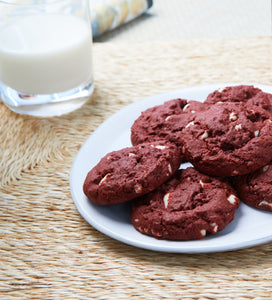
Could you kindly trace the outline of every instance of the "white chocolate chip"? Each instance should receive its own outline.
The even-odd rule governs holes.
[[[218,230],[218,225],[215,223],[210,223],[209,225],[211,226],[213,233],[216,233]]]
[[[202,180],[199,181],[201,182],[199,182],[202,188],[204,187],[204,184]]]
[[[238,131],[238,130],[242,128],[242,124],[237,124],[239,125],[235,125],[234,129]]]
[[[206,231],[207,230],[203,229],[201,230],[200,231],[200,232],[203,237],[206,236]]]
[[[222,104],[223,102],[222,101],[218,101],[218,102],[215,103],[217,104]]]
[[[183,107],[183,111],[184,111],[191,105],[189,103],[187,104]]]
[[[259,130],[255,130],[257,131],[254,131],[254,136],[257,137],[259,136]]]
[[[162,145],[155,145],[157,146],[151,145],[151,147],[156,148],[162,150],[163,150],[167,147],[166,146]]]
[[[135,223],[139,222],[139,219],[134,219],[134,222],[137,222]]]
[[[195,110],[192,110],[191,113],[195,113]]]
[[[152,229],[151,228],[151,233],[154,235],[152,236],[161,237],[162,235],[163,234]]]
[[[263,172],[266,172],[268,170],[269,166],[270,165],[267,165],[263,167]]]
[[[235,195],[231,194],[227,199],[231,204],[235,204],[237,200],[237,197]]]
[[[170,162],[168,165],[168,170],[171,175],[172,173],[172,168]]]
[[[162,145],[158,145],[154,147],[161,150],[163,150],[167,147]]]
[[[237,115],[233,112],[232,112],[229,117],[230,120],[232,121],[236,121],[238,119]]]
[[[194,125],[194,121],[192,121],[188,123],[185,127],[185,128],[189,128],[187,127]]]
[[[170,194],[168,193],[164,195],[163,200],[165,208],[167,208],[168,207],[169,199]]]
[[[259,206],[264,205],[268,205],[268,206],[272,207],[272,203],[268,203],[267,201],[262,201],[258,204]]]
[[[205,131],[200,137],[199,139],[202,140],[206,138],[208,138],[208,136],[209,136],[207,131]]]
[[[172,116],[167,116],[165,119],[165,121],[169,120],[171,117]]]
[[[111,174],[109,173],[107,174],[103,177],[99,183],[99,186],[104,183],[107,179],[107,177]]]
[[[138,183],[134,186],[134,191],[138,194],[142,192],[142,185]]]
[[[133,153],[129,153],[129,157],[132,157],[137,155]]]
[[[232,173],[233,176],[234,174],[234,176],[239,174],[240,173],[236,170],[235,169]]]

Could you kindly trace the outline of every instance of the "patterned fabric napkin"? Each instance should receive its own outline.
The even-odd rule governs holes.
[[[92,29],[93,37],[96,37],[107,31],[111,30],[117,27],[134,19],[149,9],[153,4],[153,0],[91,0],[91,13]]]

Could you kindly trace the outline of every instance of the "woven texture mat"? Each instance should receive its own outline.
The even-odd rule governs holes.
[[[76,209],[71,198],[69,186],[69,173],[76,154],[88,136],[105,120],[121,108],[144,97],[173,89],[200,84],[224,82],[250,82],[266,84],[272,84],[272,58],[271,54],[272,38],[260,38],[256,39],[219,41],[188,41],[176,43],[108,44],[94,44],[95,81],[96,87],[92,98],[83,108],[68,115],[56,118],[40,119],[15,114],[0,103],[0,176],[1,180],[0,201],[0,252],[1,262],[0,285],[0,299],[85,299],[89,298],[102,299],[237,299],[272,298],[271,286],[272,272],[272,243],[232,252],[190,255],[158,253],[125,245],[102,234],[85,222]]]

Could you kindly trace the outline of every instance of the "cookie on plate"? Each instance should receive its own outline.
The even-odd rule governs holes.
[[[83,191],[90,201],[97,204],[104,205],[120,203],[133,199],[153,190],[171,177],[179,167],[181,162],[181,155],[176,145],[165,141],[157,142],[151,143],[147,143],[132,147],[125,148],[120,150],[111,152],[101,159],[99,163],[87,174],[83,187]]]
[[[207,98],[204,103],[210,104],[214,104],[218,102],[239,102],[246,103],[250,105],[255,105],[259,106],[268,111],[272,113],[272,94],[266,93],[262,91],[262,90],[251,85],[239,85],[237,86],[231,86],[219,89],[209,94]]]
[[[272,127],[271,114],[265,110],[258,106],[232,102],[218,102],[207,109],[194,115],[182,131],[181,140],[183,147],[183,151],[188,161],[192,163],[199,171],[212,176],[229,176],[242,175],[250,173],[269,163],[272,159]]]
[[[132,202],[131,213],[131,220],[134,227],[141,233],[163,239],[176,240],[186,240],[201,239],[210,234],[214,234],[225,228],[234,218],[234,214],[240,203],[235,191],[227,181],[220,180],[200,173],[195,169],[190,167],[184,170],[178,170],[172,179],[168,181],[154,191],[137,199]]]
[[[155,106],[146,110],[136,119],[131,128],[131,141],[133,145],[137,145],[146,142],[150,142],[158,140],[165,139],[176,144],[176,145],[180,146],[180,133],[183,127],[187,124],[186,117],[187,114],[193,113],[207,106],[202,103],[194,100],[189,101],[179,98],[167,101],[161,105]]]
[[[272,163],[270,163],[261,168],[253,173],[242,176],[235,178],[235,187],[239,194],[241,200],[245,203],[253,207],[263,210],[272,211]]]

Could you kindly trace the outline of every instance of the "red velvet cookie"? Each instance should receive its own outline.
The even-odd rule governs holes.
[[[272,127],[271,114],[265,110],[258,106],[232,102],[218,102],[207,109],[194,115],[182,131],[181,138],[181,142],[183,145],[183,152],[188,160],[201,172],[205,173],[212,176],[227,176],[242,175],[250,173],[269,163],[272,159]]]
[[[261,168],[253,173],[235,178],[235,187],[239,194],[241,200],[245,203],[253,207],[263,210],[272,211],[272,163],[270,163]]]
[[[182,99],[174,99],[168,101],[161,105],[150,108],[145,111],[141,113],[140,117],[135,121],[131,128],[131,141],[133,145],[137,145],[146,142],[150,142],[158,140],[165,139],[176,144],[176,145],[180,146],[180,133],[182,129],[187,123],[186,118],[187,114],[193,113],[196,111],[203,109],[204,105],[206,107],[203,103],[196,101],[189,101]]]
[[[132,202],[131,213],[131,220],[134,227],[143,234],[150,235],[159,238],[173,240],[183,240],[202,239],[208,234],[214,234],[220,231],[233,220],[235,211],[239,205],[240,201],[234,190],[227,181],[220,180],[200,173],[193,168],[188,168],[184,170],[178,170],[173,178],[168,181],[154,191],[137,199]]]
[[[205,103],[210,104],[214,104],[218,102],[239,102],[246,103],[250,105],[255,105],[259,106],[268,111],[272,113],[272,94],[266,93],[262,91],[262,90],[251,85],[239,85],[237,86],[231,86],[219,89],[215,91],[208,95],[207,100],[206,98]]]
[[[132,147],[125,148],[118,151],[114,151],[103,157],[97,165],[88,173],[83,186],[83,191],[90,201],[94,203],[104,205],[124,202],[140,196],[155,189],[171,177],[179,167],[181,162],[181,155],[176,145],[165,141],[161,142],[157,141],[152,143],[147,143]]]

